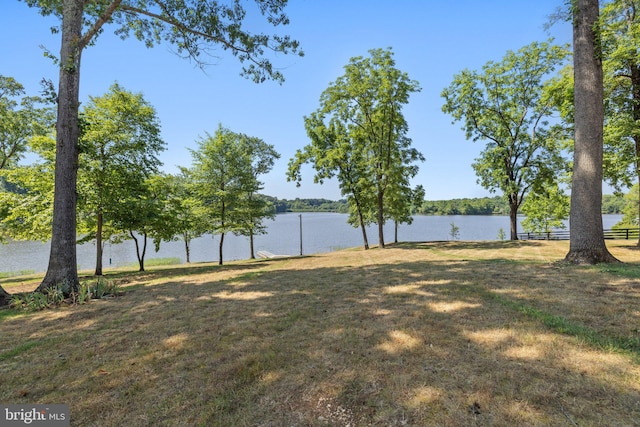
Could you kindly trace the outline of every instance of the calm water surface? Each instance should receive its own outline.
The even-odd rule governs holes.
[[[504,230],[505,235],[509,236],[509,216],[416,216],[412,225],[399,225],[398,236],[399,241],[437,241],[450,240],[451,223],[459,227],[459,240],[496,240],[500,229]],[[334,213],[302,213],[302,250],[304,254],[327,252],[363,245],[361,230],[347,224],[347,215]],[[282,255],[300,255],[300,213],[279,214],[274,221],[267,221],[267,234],[255,237],[255,251],[263,250]],[[49,243],[31,242],[11,242],[0,246],[0,272],[13,272],[22,271],[45,272],[48,263]],[[137,264],[133,240],[116,245],[106,244],[103,260],[104,269]],[[218,257],[219,236],[208,235],[194,240],[191,245],[191,262],[217,261]],[[248,238],[231,235],[227,235],[224,242],[223,257],[225,261],[246,259],[250,256]],[[180,241],[162,243],[159,251],[155,253],[153,244],[150,240],[145,260],[156,258],[178,258],[185,263],[184,243]],[[95,265],[95,245],[88,243],[77,247],[79,269],[93,269]],[[603,226],[607,230],[621,219],[622,215],[603,215]],[[367,232],[370,245],[376,245],[378,240],[377,227],[370,227]],[[394,238],[393,226],[389,224],[385,229],[385,242],[392,242]]]

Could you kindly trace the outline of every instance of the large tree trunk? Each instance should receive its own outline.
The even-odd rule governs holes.
[[[602,201],[603,124],[604,119],[602,59],[598,45],[597,23],[599,15],[599,0],[576,0],[574,7],[573,34],[574,56],[574,75],[575,135],[574,164],[571,193],[570,228],[570,249],[564,260],[580,264],[592,264],[618,261],[609,253],[604,240],[601,209]]]
[[[63,4],[62,37],[60,60],[60,75],[59,82],[55,174],[54,203],[51,246],[49,262],[45,277],[36,290],[41,292],[53,286],[59,286],[65,295],[78,290],[79,283],[76,254],[76,206],[77,202],[76,185],[77,177],[79,128],[78,123],[80,64],[81,51],[80,40],[83,21],[83,0],[64,0]]]
[[[9,304],[11,300],[11,294],[7,293],[0,285],[0,307],[4,306]]]

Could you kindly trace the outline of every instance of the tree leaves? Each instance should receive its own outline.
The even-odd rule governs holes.
[[[304,119],[306,131],[312,142],[299,151],[289,162],[288,180],[300,183],[302,164],[311,163],[316,171],[314,181],[319,182],[332,177],[337,177],[343,195],[347,197],[351,214],[349,222],[355,226],[361,226],[367,248],[365,225],[375,223],[379,225],[379,245],[384,246],[381,226],[388,219],[407,221],[416,194],[422,194],[411,189],[408,181],[418,173],[414,162],[425,160],[415,148],[411,148],[411,140],[406,136],[408,125],[401,111],[412,93],[421,91],[418,83],[396,68],[391,49],[375,49],[370,51],[370,57],[353,57],[345,67],[345,73],[329,86],[320,96],[320,107]]]
[[[220,125],[213,135],[208,134],[198,141],[198,150],[192,150],[193,163],[187,174],[204,221],[204,231],[223,235],[229,232],[251,236],[263,232],[262,219],[271,216],[273,211],[269,209],[266,200],[257,196],[257,192],[263,188],[259,176],[270,171],[279,155],[272,146],[257,138],[234,132]],[[220,245],[219,261],[222,265],[222,237]]]
[[[500,191],[509,199],[511,207],[511,239],[517,238],[516,213],[525,196],[530,190],[555,181],[556,172],[564,168],[561,148],[557,141],[555,132],[551,132],[548,122],[555,110],[550,95],[545,92],[546,80],[553,71],[564,63],[569,54],[567,47],[555,46],[549,42],[541,43],[534,42],[516,52],[508,51],[500,62],[491,61],[485,64],[480,72],[464,70],[455,76],[452,82],[441,94],[445,101],[442,110],[453,117],[455,123],[460,121],[467,139],[486,141],[486,146],[472,166],[476,172],[480,184],[491,191]]]

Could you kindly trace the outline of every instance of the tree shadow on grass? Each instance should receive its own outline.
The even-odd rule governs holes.
[[[549,310],[588,317],[584,310],[550,292],[550,285],[582,277],[577,269],[555,269],[550,266],[514,266],[510,271],[496,270],[496,264],[482,261],[386,261],[383,251],[368,264],[354,267],[328,267],[305,264],[293,269],[279,261],[191,270],[198,277],[175,281],[183,274],[166,269],[151,272],[144,280],[170,280],[139,288],[118,299],[8,320],[0,324],[0,348],[15,348],[15,343],[38,343],[0,362],[3,382],[0,401],[24,402],[51,401],[70,403],[73,423],[111,425],[475,425],[595,424],[610,423],[630,426],[639,418],[638,367],[625,358],[593,349],[555,332],[488,295],[492,293]],[[581,280],[605,277],[595,271]],[[640,303],[639,295],[631,295],[629,303]],[[593,295],[604,303],[610,296]]]

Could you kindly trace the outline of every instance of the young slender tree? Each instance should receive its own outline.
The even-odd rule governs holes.
[[[569,197],[557,186],[545,187],[541,191],[529,193],[522,206],[521,212],[526,216],[522,223],[523,228],[527,231],[540,234],[550,232],[554,229],[565,228],[565,221],[569,215]]]
[[[154,109],[138,94],[134,94],[114,85],[106,96],[92,98],[83,111],[82,154],[78,157],[83,166],[79,174],[78,192],[80,203],[78,212],[80,232],[86,235],[85,241],[95,240],[97,248],[96,274],[102,274],[102,237],[121,236],[123,231],[114,225],[113,220],[117,217],[121,223],[128,223],[121,218],[130,214],[134,209],[122,209],[124,201],[134,199],[147,192],[146,179],[157,170],[160,163],[156,156],[164,147],[159,135],[159,127]],[[45,241],[51,239],[51,225],[53,202],[55,151],[55,139],[52,135],[31,137],[29,143],[31,152],[39,157],[36,161],[28,165],[9,168],[3,174],[9,183],[19,190],[0,192],[0,203],[9,208],[0,220],[0,229],[6,230],[12,239]]]
[[[491,61],[484,65],[481,72],[465,70],[455,76],[451,85],[443,90],[442,95],[445,100],[443,111],[462,123],[467,139],[486,141],[486,145],[480,156],[473,164],[479,183],[491,191],[501,191],[508,201],[510,209],[510,238],[517,241],[517,212],[527,193],[534,188],[552,184],[564,166],[561,149],[548,123],[555,111],[553,99],[547,97],[544,89],[550,74],[564,63],[569,54],[567,47],[555,46],[548,42],[536,43],[524,47],[517,52],[508,51],[500,63]]]
[[[419,185],[412,189],[407,182],[402,185],[394,186],[389,190],[387,198],[387,207],[385,211],[389,218],[394,224],[394,243],[398,243],[398,230],[399,224],[412,224],[414,215],[417,209],[424,201],[425,191],[423,186]]]
[[[371,198],[373,193],[370,182],[367,178],[367,172],[361,161],[364,155],[361,151],[363,147],[350,138],[344,124],[338,120],[333,119],[325,126],[326,116],[319,112],[313,112],[309,117],[305,117],[305,127],[308,135],[312,142],[302,150],[297,150],[295,157],[290,160],[287,175],[288,181],[295,181],[300,187],[302,165],[306,163],[312,163],[316,171],[313,182],[320,183],[335,176],[338,180],[342,195],[347,198],[349,209],[349,224],[355,227],[360,227],[363,237],[364,250],[369,249],[366,227],[375,221],[370,213],[372,204]]]
[[[604,117],[603,94],[603,74],[598,22],[599,14],[599,0],[574,0],[573,12],[574,80],[574,159],[571,193],[570,222],[570,248],[565,258],[568,262],[579,264],[592,264],[618,261],[610,253],[605,245],[601,212],[602,200],[603,158],[603,127]]]
[[[193,163],[189,173],[195,189],[195,195],[199,198],[207,223],[207,232],[220,235],[219,252],[219,264],[223,265],[223,250],[224,240],[227,233],[241,234],[251,230],[247,222],[247,195],[254,195],[261,188],[261,184],[257,178],[260,173],[270,169],[277,154],[271,146],[256,138],[233,132],[220,125],[214,135],[208,134],[198,141],[198,150],[192,150]],[[254,226],[256,219],[250,221]]]
[[[96,248],[95,275],[102,275],[103,232],[107,238],[112,234],[120,232],[112,227],[113,212],[119,210],[119,204],[131,194],[140,193],[146,179],[157,172],[161,163],[157,157],[165,147],[160,135],[160,126],[155,110],[144,98],[142,94],[135,94],[126,90],[116,83],[102,97],[90,97],[90,101],[82,110],[83,131],[81,136],[82,152],[80,156],[80,168],[78,180],[80,230],[86,232],[88,240],[95,240]]]
[[[192,240],[200,236],[206,232],[204,213],[202,207],[198,201],[195,185],[191,184],[189,171],[183,168],[179,175],[163,175],[164,184],[163,185],[167,190],[166,196],[164,200],[163,216],[161,240],[170,241],[180,240],[184,243],[186,264],[191,262],[191,244]]]
[[[148,245],[149,239],[153,240],[156,252],[158,251],[165,232],[165,225],[167,221],[165,203],[169,189],[164,184],[163,175],[155,174],[150,176],[136,186],[135,191],[127,191],[119,202],[110,213],[112,219],[113,227],[121,233],[113,239],[117,242],[127,239],[133,240],[140,271],[145,271],[144,263]]]
[[[272,205],[263,197],[258,194],[264,187],[264,183],[260,181],[260,176],[269,172],[273,167],[275,160],[280,157],[273,145],[269,145],[259,138],[240,135],[240,142],[241,149],[245,154],[245,171],[248,175],[241,195],[238,201],[237,213],[239,220],[239,226],[235,234],[249,237],[251,259],[255,259],[254,244],[254,236],[258,234],[266,234],[266,228],[263,223],[264,219],[275,219],[275,211]]]
[[[93,43],[106,26],[110,26],[123,38],[132,35],[150,47],[166,41],[174,46],[178,53],[190,58],[203,66],[202,54],[216,47],[229,51],[243,63],[242,73],[256,82],[272,79],[282,81],[283,75],[275,69],[266,55],[267,51],[286,53],[300,53],[297,42],[289,37],[262,33],[254,34],[245,30],[243,24],[247,15],[244,7],[238,1],[228,2],[213,0],[103,0],[89,2],[85,0],[24,0],[29,6],[38,7],[43,15],[54,15],[60,18],[61,50],[58,58],[60,69],[58,91],[58,107],[54,205],[52,229],[51,251],[46,275],[37,290],[42,291],[53,286],[60,286],[64,293],[68,294],[77,289],[79,283],[76,262],[76,184],[77,180],[79,127],[78,121],[81,56],[85,48]],[[284,12],[287,0],[255,0],[257,8],[270,24],[277,26],[289,24],[288,18]]]
[[[387,218],[385,198],[389,189],[403,181],[412,178],[417,172],[416,162],[425,160],[422,154],[410,146],[412,142],[407,136],[408,125],[402,113],[403,106],[407,104],[412,93],[420,91],[419,82],[409,79],[408,74],[396,68],[391,49],[376,49],[369,51],[370,57],[353,57],[345,67],[345,74],[332,83],[321,95],[319,110],[304,120],[312,142],[290,162],[289,179],[299,179],[299,167],[310,160],[318,173],[317,180],[337,174],[343,194],[347,196],[350,202],[359,204],[357,209],[361,224],[371,221],[372,214],[378,229],[379,247],[384,248],[385,244],[383,226]]]

